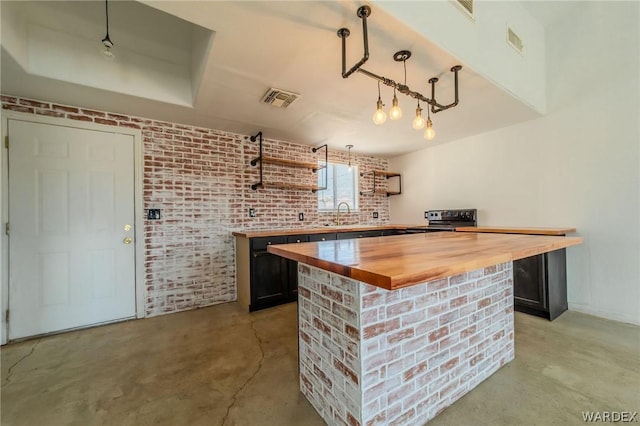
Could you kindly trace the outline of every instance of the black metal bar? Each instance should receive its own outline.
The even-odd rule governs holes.
[[[435,83],[439,80],[435,78],[428,80],[432,87],[432,97],[428,98],[421,93],[413,91],[406,85],[395,82],[395,81],[379,75],[362,68],[358,69],[359,72],[371,78],[379,81],[387,86],[394,88],[399,92],[416,99],[431,105],[431,112],[437,113],[456,106],[459,102],[458,91],[458,71],[462,67],[458,65],[450,70],[455,73],[454,78],[455,85],[454,89],[455,101],[448,105],[442,105],[435,100]]]
[[[432,103],[432,100],[426,97],[420,93],[413,91],[406,85],[398,83],[393,80],[378,75],[362,68],[357,71],[371,78],[379,81],[387,86],[394,88],[399,92],[418,100],[430,104]]]
[[[328,175],[327,177],[328,169],[328,146],[329,145],[325,144],[318,147],[316,147],[312,148],[312,152],[315,153],[319,150],[324,148],[325,150],[325,160],[324,167],[323,167],[325,171],[324,174],[324,187],[321,187],[316,190],[312,191],[314,193],[321,190],[326,190],[328,185]],[[314,171],[318,170],[322,168],[320,168],[315,170]]]
[[[362,19],[363,35],[363,42],[364,48],[363,57],[352,67],[347,72],[346,67],[346,38],[350,35],[350,31],[346,28],[342,28],[338,30],[337,34],[342,40],[342,77],[347,78],[361,67],[369,58],[368,38],[368,34],[366,18],[370,15],[371,11],[370,7],[365,5],[360,7],[357,12],[357,16]]]
[[[432,85],[432,97],[434,101],[431,105],[431,112],[436,113],[446,110],[453,107],[457,106],[459,102],[458,89],[458,71],[462,68],[460,65],[456,65],[449,70],[454,73],[454,102],[447,105],[442,105],[436,102],[435,103],[435,82],[437,82],[437,78],[433,83],[431,78],[430,82]]]
[[[259,167],[259,171],[260,179],[258,183],[251,185],[251,190],[255,190],[259,187],[263,187],[263,164],[262,160],[263,154],[263,143],[262,130],[255,135],[250,137],[250,141],[255,142],[259,137],[259,156],[251,161],[251,166],[255,166],[258,161],[260,163]]]

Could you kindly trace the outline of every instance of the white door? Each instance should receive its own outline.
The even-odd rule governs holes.
[[[9,120],[8,131],[10,143],[9,154],[9,338],[13,339],[121,319],[135,316],[134,179],[134,136],[15,120]]]

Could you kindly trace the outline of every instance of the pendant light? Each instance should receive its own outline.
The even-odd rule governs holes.
[[[392,107],[389,112],[389,117],[390,115],[391,120],[397,120],[401,118],[402,116],[402,112],[398,104],[398,100],[396,94],[396,90],[394,87],[394,96],[392,102]]]
[[[115,56],[111,49],[113,48],[114,44],[110,39],[109,32],[109,23],[108,4],[108,0],[105,0],[105,4],[106,26],[106,34],[102,41],[102,53],[105,58],[109,60],[114,60]]]
[[[428,116],[426,124],[426,129],[424,133],[424,138],[427,140],[433,140],[435,137],[436,133],[432,126],[432,122],[430,118],[429,109],[430,108],[427,108],[428,114]]]
[[[416,110],[416,116],[413,121],[412,125],[413,129],[418,130],[419,130],[425,127],[425,121],[421,114],[422,110],[419,100],[418,99],[418,104]]]
[[[367,19],[371,14],[371,6],[363,5],[357,8],[356,14],[362,21],[363,57],[350,68],[347,67],[346,41],[351,32],[348,28],[344,27],[337,30],[337,35],[341,40],[342,63],[341,76],[346,79],[356,72],[378,81],[378,97],[377,108],[373,118],[374,123],[378,125],[386,122],[386,116],[382,110],[383,106],[380,95],[380,83],[393,88],[394,92],[392,107],[388,113],[391,120],[399,120],[402,116],[402,112],[398,104],[397,92],[418,100],[418,106],[411,126],[417,130],[425,128],[424,137],[428,140],[435,138],[435,132],[429,113],[426,122],[422,116],[421,102],[428,104],[428,112],[438,113],[458,106],[459,101],[458,78],[462,65],[454,65],[449,70],[453,75],[454,83],[453,87],[454,101],[448,104],[442,104],[437,101],[435,91],[439,78],[434,76],[427,81],[431,87],[431,97],[427,97],[421,93],[413,90],[407,86],[407,72],[406,61],[412,56],[412,52],[408,50],[401,50],[394,53],[393,58],[394,62],[402,62],[404,70],[404,83],[397,82],[391,79],[368,70],[363,67],[370,58]]]
[[[380,90],[380,83],[378,80],[378,94],[379,94],[377,102],[377,108],[373,116],[373,120],[376,125],[378,125],[382,124],[386,121],[387,117],[387,116],[383,109],[384,104],[383,103],[381,99]]]
[[[345,146],[348,150],[348,170],[350,171],[352,170],[351,159],[351,150],[353,147],[353,145],[349,144]]]

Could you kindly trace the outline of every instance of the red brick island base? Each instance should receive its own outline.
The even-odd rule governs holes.
[[[401,424],[406,425],[424,424],[514,358],[512,262],[508,262],[396,290],[388,290],[305,264],[299,263],[299,345],[301,391],[328,424],[371,425]]]

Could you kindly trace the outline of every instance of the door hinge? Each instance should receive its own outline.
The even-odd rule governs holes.
[[[10,311],[8,308],[5,313],[5,322],[9,322],[10,315]]]
[[[8,150],[9,146],[9,136],[7,136],[9,135],[5,136],[5,140],[4,145],[5,143],[5,148],[7,148]]]
[[[5,227],[5,231],[6,235],[9,235],[10,231],[10,227],[9,222],[6,222]]]

